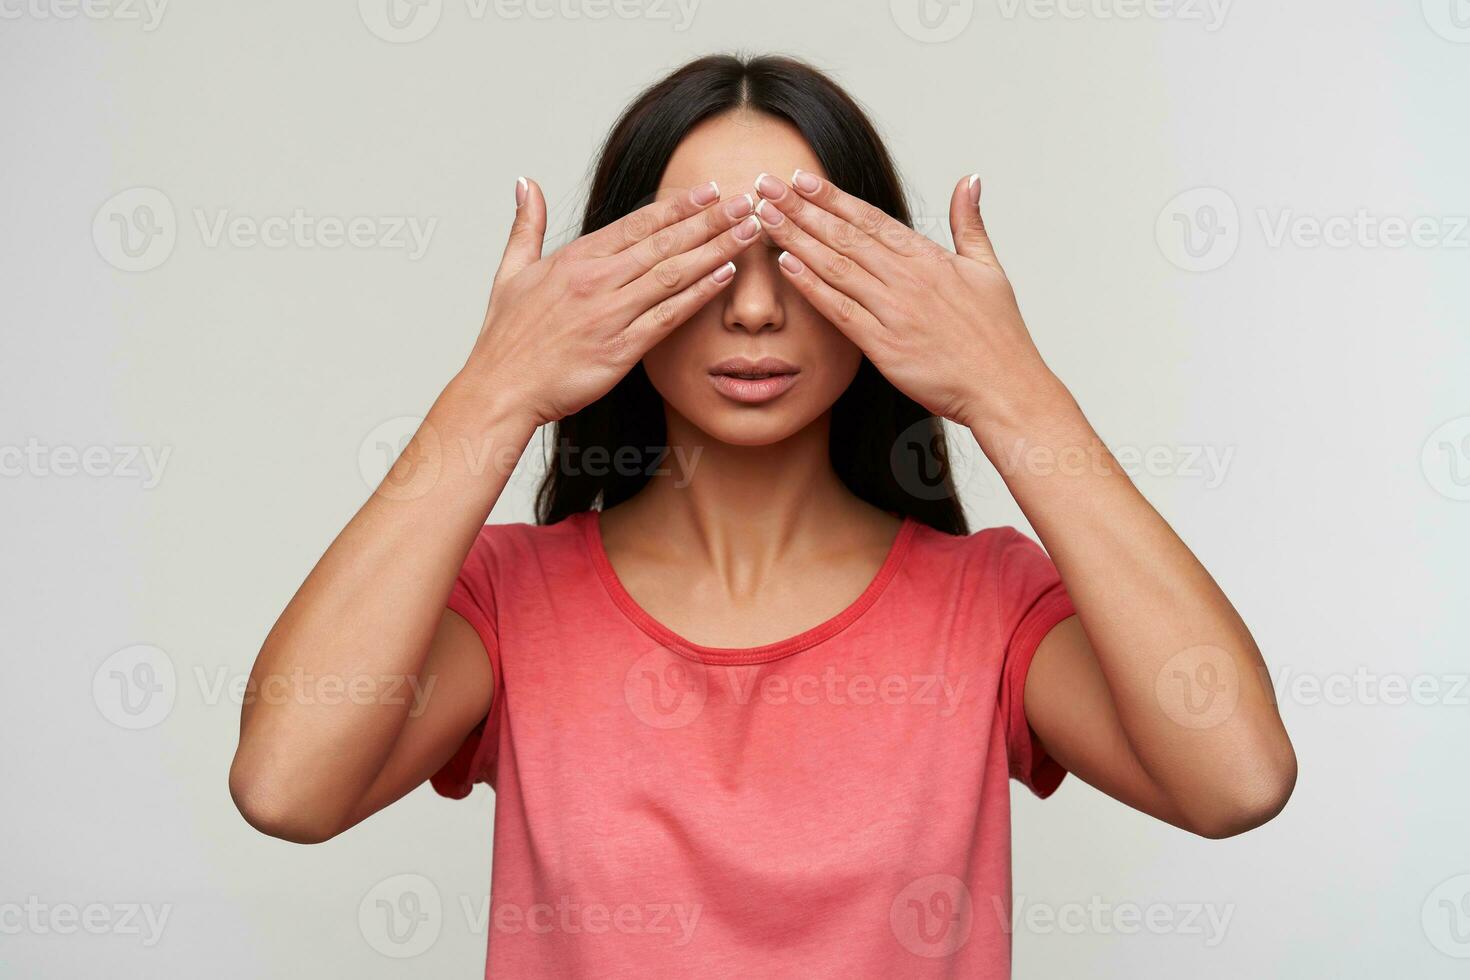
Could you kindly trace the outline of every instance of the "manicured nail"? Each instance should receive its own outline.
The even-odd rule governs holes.
[[[727,262],[712,273],[712,278],[715,283],[725,283],[734,276],[736,269],[734,262]]]
[[[818,190],[820,186],[820,180],[815,175],[800,169],[798,169],[794,172],[791,183],[799,190],[806,193],[812,193]]]
[[[804,266],[800,259],[786,251],[782,251],[778,257],[778,264],[787,272],[794,275],[803,272]]]
[[[517,209],[522,206],[527,198],[529,186],[526,178],[523,176],[517,178],[515,190],[515,201]]]
[[[694,188],[691,194],[692,199],[695,204],[701,206],[709,205],[720,198],[718,184],[712,181]]]
[[[968,179],[968,184],[967,189],[969,202],[973,206],[978,206],[980,195],[980,177],[978,173],[974,173]]]
[[[781,181],[767,173],[762,172],[757,178],[755,184],[757,191],[765,198],[771,200],[778,200],[785,194],[786,188]]]
[[[728,202],[724,206],[726,215],[732,219],[737,219],[751,213],[755,206],[754,195],[747,193]]]
[[[768,200],[762,199],[756,208],[756,214],[763,220],[766,225],[773,227],[778,226],[785,220],[783,214]]]
[[[753,215],[740,223],[734,230],[735,237],[741,241],[749,241],[753,239],[761,232],[761,222],[759,218]]]

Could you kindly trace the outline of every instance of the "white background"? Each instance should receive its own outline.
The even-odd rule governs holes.
[[[1463,0],[1245,2],[1212,10],[1199,2],[961,0],[827,3],[626,1],[631,18],[591,0],[429,0],[403,31],[387,26],[385,3],[169,3],[160,16],[119,0],[82,10],[62,0],[0,0],[0,123],[6,150],[0,205],[0,596],[5,751],[0,756],[0,973],[19,976],[477,976],[482,967],[493,795],[441,801],[426,787],[328,845],[301,848],[254,834],[234,811],[225,786],[239,712],[225,685],[243,678],[266,631],[313,561],[368,493],[363,474],[457,368],[477,330],[521,172],[543,182],[557,234],[576,225],[591,158],[618,111],[642,86],[693,55],[726,50],[795,53],[830,71],[874,113],[924,215],[943,215],[956,177],[980,170],[989,225],[1044,353],[1113,447],[1155,453],[1137,480],[1232,595],[1266,652],[1301,763],[1296,795],[1278,820],[1237,840],[1205,842],[1129,811],[1073,779],[1045,804],[1016,791],[1017,977],[1453,977],[1470,967],[1466,751],[1470,730],[1465,559],[1470,538],[1470,192],[1470,6]],[[319,236],[276,246],[210,237],[220,216],[257,226],[299,210],[308,220],[367,218],[371,242],[328,248]],[[442,905],[407,945],[383,935],[377,902],[406,892]],[[991,472],[977,464],[964,491],[976,525],[1022,523]],[[130,259],[113,221],[144,218],[148,187],[164,235]],[[423,254],[378,239],[399,217],[433,225]],[[492,519],[528,520],[534,474],[522,474]],[[1174,924],[1153,935],[1125,911],[1153,906]],[[1363,213],[1334,246],[1309,234]],[[1419,243],[1398,244],[1394,224],[1419,220]],[[90,451],[92,474],[73,473],[67,450]],[[95,902],[93,932],[66,923]],[[140,452],[167,460],[151,478]],[[169,917],[150,937],[146,912]]]

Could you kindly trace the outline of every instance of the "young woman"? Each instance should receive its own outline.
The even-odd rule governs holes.
[[[1286,804],[1296,767],[1251,634],[1209,574],[1131,484],[1033,344],[981,219],[979,177],[959,179],[951,199],[952,252],[911,231],[898,177],[876,133],[856,104],[825,76],[790,59],[711,57],[685,66],[641,95],[616,124],[599,159],[581,239],[543,257],[546,203],[535,181],[517,181],[515,220],[475,349],[435,403],[400,464],[329,548],[265,641],[251,680],[338,678],[355,697],[255,697],[245,707],[230,789],[247,821],[267,834],[302,843],[328,840],[429,780],[441,794],[461,798],[479,780],[497,792],[488,975],[512,977],[813,976],[1000,976],[1009,973],[1009,777],[1046,797],[1069,771],[1133,808],[1205,837],[1226,837],[1262,824]],[[941,417],[970,429],[1048,549],[1007,527],[969,533],[942,454]],[[482,526],[535,429],[558,426],[535,525]]]

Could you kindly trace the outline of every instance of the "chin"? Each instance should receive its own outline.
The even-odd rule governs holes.
[[[806,399],[783,403],[783,399],[760,405],[739,405],[720,398],[713,402],[700,398],[684,404],[668,399],[668,407],[677,413],[694,428],[718,443],[743,447],[758,447],[778,444],[798,434],[830,408],[830,404],[809,404]]]

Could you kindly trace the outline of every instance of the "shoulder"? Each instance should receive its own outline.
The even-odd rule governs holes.
[[[461,579],[488,584],[509,568],[525,569],[537,566],[558,566],[570,559],[580,559],[584,554],[586,525],[592,514],[575,514],[553,525],[538,525],[523,523],[488,524],[481,528],[466,558],[460,575]]]
[[[941,565],[951,565],[971,570],[986,569],[998,575],[1009,564],[1038,555],[1044,558],[1046,554],[1032,538],[1012,526],[999,526],[980,529],[964,535],[952,535],[921,524],[916,524],[914,529],[913,552],[922,562]]]
[[[1059,574],[1047,553],[1032,537],[1011,526],[998,526],[978,530],[966,535],[952,535],[924,526],[917,526],[907,569],[910,573],[932,582],[947,582],[962,594],[977,600],[982,597],[1002,608],[1017,604],[1027,604],[1038,595],[1059,586]]]

